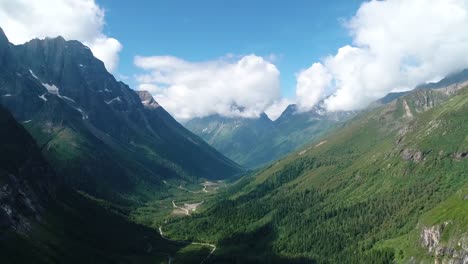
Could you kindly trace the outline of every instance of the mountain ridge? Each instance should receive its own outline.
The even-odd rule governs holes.
[[[264,112],[259,118],[241,118],[225,117],[218,115],[214,115],[202,118],[196,118],[189,121],[184,124],[189,130],[198,135],[223,154],[242,165],[251,168],[258,168],[268,164],[284,156],[302,146],[312,141],[356,114],[353,112],[346,112],[330,113],[319,107],[315,107],[309,111],[305,112],[299,112],[296,105],[290,104],[283,112],[280,117],[272,122]]]
[[[1,50],[2,62],[9,65],[0,70],[0,103],[9,109],[18,121],[23,123],[41,147],[47,159],[62,177],[65,183],[96,195],[116,198],[122,194],[136,188],[145,194],[149,186],[155,186],[158,191],[163,191],[162,179],[169,179],[195,181],[199,179],[222,179],[243,172],[241,167],[223,156],[199,138],[183,128],[161,107],[150,109],[143,104],[138,93],[116,79],[105,69],[104,64],[93,56],[90,49],[77,41],[67,41],[62,38],[34,39],[22,45],[11,45],[5,36],[2,36]]]

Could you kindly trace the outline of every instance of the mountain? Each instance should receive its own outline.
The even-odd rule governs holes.
[[[418,86],[414,89],[435,89],[444,88],[449,89],[453,86],[460,86],[462,87],[468,85],[468,68],[457,73],[452,74],[435,83],[426,83]],[[386,104],[400,97],[410,93],[412,91],[407,91],[403,92],[393,92],[378,100],[376,102],[373,106],[377,105]]]
[[[353,116],[355,114],[350,112],[331,113],[324,110],[323,108],[317,107],[307,112],[298,112],[296,105],[289,105],[277,120],[271,121],[264,113],[258,118],[236,118],[224,117],[217,115],[201,118],[196,118],[189,121],[184,126],[201,137],[212,146],[231,159],[246,167],[257,168],[272,162],[280,158],[322,135],[334,127]]]
[[[211,262],[216,263],[396,263],[465,263],[468,258],[468,201],[468,86],[457,83],[451,83],[436,89],[417,89],[378,107],[365,110],[336,130],[306,147],[273,164],[266,167],[253,176],[243,178],[202,212],[194,215],[189,219],[181,218],[170,221],[166,227],[169,236],[178,239],[196,239],[217,244],[220,251]]]
[[[189,121],[184,126],[202,138],[216,149],[231,159],[244,166],[256,167],[266,160],[270,159],[263,151],[265,146],[263,144],[273,137],[274,126],[274,122],[270,120],[266,114],[262,114],[259,118],[225,117],[218,115],[214,115],[203,118],[196,118]]]
[[[417,89],[435,89],[448,87],[453,85],[460,86],[464,86],[468,84],[468,69],[466,69],[459,72],[449,75],[438,82],[434,83],[428,83],[418,86]]]
[[[0,230],[12,229],[18,232],[27,232],[30,226],[30,221],[41,217],[44,206],[55,193],[54,187],[55,177],[54,173],[41,154],[40,150],[32,138],[22,126],[18,124],[7,110],[0,106],[0,154],[0,196]]]
[[[122,214],[98,204],[94,199],[61,185],[58,181],[58,177],[42,155],[38,146],[21,124],[17,123],[13,117],[7,110],[0,106],[0,167],[0,263],[161,263],[167,261],[169,255],[179,261],[199,262],[206,254],[201,256],[193,255],[186,250],[198,250],[182,244],[168,241],[162,238],[155,230],[131,223]]]
[[[200,179],[220,179],[232,176],[242,171],[241,167],[225,157],[179,124],[160,106],[147,93],[134,91],[107,72],[102,62],[95,58],[89,48],[77,41],[67,41],[61,37],[41,40],[35,39],[22,45],[11,45],[1,30],[0,35],[0,103],[11,111],[16,120],[20,121],[34,137],[46,158],[63,181],[68,185],[91,194],[112,199],[130,198],[127,196],[156,195],[164,190],[163,180],[196,181]]]

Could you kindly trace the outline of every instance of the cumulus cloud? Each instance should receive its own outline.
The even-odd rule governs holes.
[[[296,76],[297,80],[296,93],[299,108],[304,110],[308,110],[307,107],[309,105],[313,106],[322,99],[322,95],[323,95],[327,87],[329,87],[332,79],[332,77],[325,67],[319,63],[314,63],[311,67],[307,69],[302,71]]]
[[[355,16],[345,23],[353,39],[353,43],[339,49],[335,55],[327,57],[320,62],[315,63],[308,69],[297,74],[297,91],[298,101],[302,109],[306,110],[311,108],[321,99],[326,98],[324,103],[328,110],[334,111],[341,110],[353,110],[366,107],[369,103],[393,91],[409,90],[422,83],[437,80],[447,75],[468,67],[468,0],[387,0],[367,2],[361,5]]]
[[[11,42],[15,44],[20,44],[34,38],[55,37],[60,35],[67,39],[73,39],[78,40],[90,47],[94,55],[105,63],[106,67],[109,71],[115,70],[118,64],[119,59],[118,54],[123,47],[118,40],[106,36],[103,32],[105,11],[97,5],[94,0],[46,0],[40,1],[18,0],[2,0],[0,3],[0,24]]]
[[[249,55],[241,57],[236,57],[231,55],[216,60],[201,62],[191,62],[172,56],[135,57],[135,65],[146,72],[137,76],[140,90],[149,90],[160,104],[179,120],[185,120],[197,117],[203,117],[215,114],[231,117],[245,117],[250,118],[257,117],[280,97],[280,74],[276,66],[263,58],[255,55]]]

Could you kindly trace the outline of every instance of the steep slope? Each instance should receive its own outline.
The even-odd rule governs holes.
[[[184,253],[176,253],[186,245],[166,241],[154,230],[130,223],[121,215],[99,205],[96,201],[58,184],[56,176],[41,154],[40,149],[22,125],[18,124],[10,113],[0,106],[0,263],[7,263],[157,263],[165,262],[169,255],[179,261],[199,261],[206,256],[208,249],[196,248],[186,248]]]
[[[346,121],[355,116],[356,113],[352,112],[329,112],[321,106],[317,106],[307,112],[299,112],[296,105],[289,105],[279,118],[275,122],[276,128],[275,142],[281,149],[281,157],[311,142],[324,135],[332,129],[339,127]]]
[[[253,177],[245,178],[215,202],[204,212],[193,216],[190,220],[174,219],[167,227],[170,237],[189,238],[215,242],[219,249],[214,262],[219,263],[235,261],[245,263],[266,260],[271,262],[364,263],[392,263],[395,259],[399,262],[422,263],[435,262],[434,257],[459,263],[467,254],[465,243],[468,222],[466,200],[468,181],[468,87],[452,85],[439,89],[418,89],[383,106],[365,111],[350,121],[342,128],[280,161],[265,168]],[[190,230],[207,230],[195,234]]]
[[[42,157],[39,149],[34,141],[24,128],[14,120],[10,113],[0,106],[0,154],[0,196],[0,230],[14,230],[18,232],[27,232],[30,228],[30,222],[41,218],[44,206],[51,198],[54,194],[54,183],[55,179],[54,174],[49,166]]]
[[[225,155],[233,160],[246,167],[257,168],[272,162],[280,158],[322,135],[330,129],[348,119],[355,114],[351,113],[327,113],[324,109],[316,108],[308,112],[298,112],[295,105],[290,105],[277,120],[272,121],[264,114],[257,118],[230,118],[217,115],[204,118],[196,118],[189,121],[185,124],[187,128],[204,139],[212,146]]]
[[[18,121],[22,121],[41,147],[44,154],[64,181],[71,186],[99,196],[115,199],[130,195],[161,191],[163,179],[171,179],[195,181],[202,178],[211,179],[219,179],[231,176],[240,172],[240,167],[216,151],[198,137],[184,129],[159,106],[143,104],[138,94],[123,83],[116,80],[105,68],[102,62],[95,58],[87,47],[76,41],[67,41],[60,37],[53,39],[35,40],[16,46],[10,45],[1,31],[0,103],[9,109]]]

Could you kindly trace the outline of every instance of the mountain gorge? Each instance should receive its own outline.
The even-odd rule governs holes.
[[[298,111],[297,105],[289,105],[284,111],[280,117],[274,121],[270,120],[266,114],[262,114],[259,118],[243,118],[223,117],[219,115],[215,115],[203,118],[195,118],[185,123],[185,126],[194,133],[198,135],[219,151],[231,159],[246,167],[257,168],[268,164],[284,156],[311,141],[323,135],[331,129],[338,126],[356,114],[352,112],[328,112],[321,107],[317,107],[305,112]]]
[[[188,131],[175,121],[169,114],[144,92],[137,93],[122,82],[117,81],[105,68],[103,63],[94,57],[89,48],[77,41],[67,41],[61,37],[41,40],[35,39],[24,44],[15,46],[9,43],[5,35],[0,31],[1,64],[0,73],[0,103],[10,110],[15,118],[23,123],[36,140],[45,156],[66,184],[93,194],[111,199],[121,199],[125,193],[133,195],[138,193],[142,194],[160,192],[163,180],[173,180],[196,181],[200,179],[219,179],[237,174],[242,170],[240,166],[221,155],[202,140]]]

